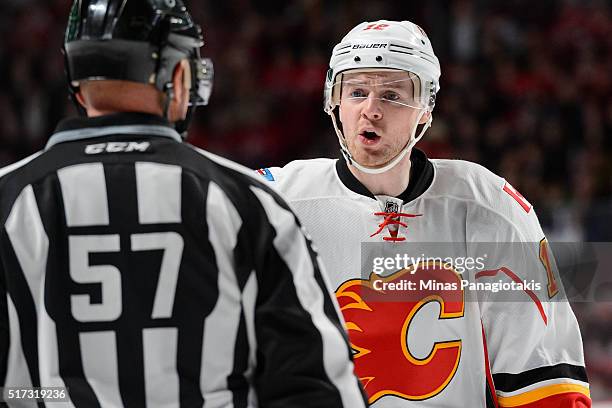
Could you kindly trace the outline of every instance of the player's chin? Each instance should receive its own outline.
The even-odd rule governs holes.
[[[390,159],[387,154],[380,152],[369,152],[361,151],[356,154],[353,154],[353,156],[358,163],[364,166],[373,168],[380,167],[388,163]]]

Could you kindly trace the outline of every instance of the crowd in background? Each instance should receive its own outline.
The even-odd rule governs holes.
[[[612,241],[612,6],[608,0],[499,0],[429,0],[421,2],[376,1],[270,0],[187,1],[194,17],[204,28],[206,45],[202,52],[213,59],[216,73],[211,105],[198,111],[191,128],[189,142],[254,168],[285,163],[293,159],[319,156],[338,157],[337,141],[327,115],[323,113],[323,84],[331,49],[351,27],[364,20],[408,19],[421,25],[430,37],[442,67],[441,88],[434,113],[433,125],[419,145],[431,158],[458,158],[478,162],[506,178],[534,205],[550,241]],[[60,119],[76,112],[68,101],[60,49],[70,0],[2,0],[0,7],[0,165],[8,164],[41,148]],[[583,332],[588,366],[596,398],[612,398],[612,302],[577,303],[575,307]]]

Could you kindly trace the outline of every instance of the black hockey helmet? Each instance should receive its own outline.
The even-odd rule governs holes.
[[[212,88],[213,70],[211,60],[200,58],[200,47],[204,44],[201,27],[194,23],[182,0],[74,0],[69,19],[64,44],[64,51],[66,62],[66,71],[72,95],[77,91],[80,81],[89,80],[124,80],[154,85],[158,89],[167,94],[172,93],[172,77],[174,69],[181,59],[188,59],[191,65],[192,79],[189,117],[194,106],[207,105]],[[185,130],[187,123],[179,123],[176,128],[181,132]]]

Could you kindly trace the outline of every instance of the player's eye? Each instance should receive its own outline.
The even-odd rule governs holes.
[[[398,93],[392,91],[388,91],[383,94],[383,98],[382,99],[395,102],[400,101],[401,97]]]
[[[350,97],[355,98],[360,98],[367,97],[367,96],[366,92],[362,89],[352,89],[350,93]]]

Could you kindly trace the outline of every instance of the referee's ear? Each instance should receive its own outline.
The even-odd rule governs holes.
[[[183,59],[175,67],[172,80],[173,86],[172,99],[170,102],[168,112],[168,118],[170,122],[174,122],[182,120],[186,118],[190,99],[191,79],[191,68],[187,60]]]
[[[78,102],[83,108],[87,109],[87,108],[84,97],[83,96],[80,90],[77,92],[75,92],[75,95]]]

